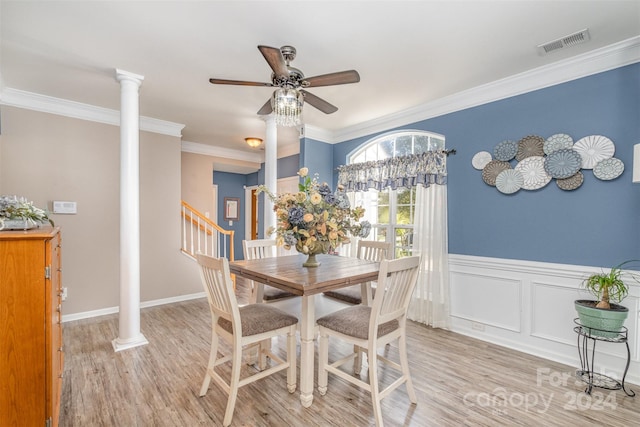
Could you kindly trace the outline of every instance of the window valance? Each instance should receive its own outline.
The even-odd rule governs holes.
[[[447,172],[446,165],[447,151],[439,151],[430,151],[418,154],[394,157],[382,160],[343,165],[338,167],[338,183],[344,186],[346,191],[367,191],[372,188],[379,191],[388,187],[392,189],[403,188],[411,188],[421,184],[426,187],[432,184],[446,185]]]

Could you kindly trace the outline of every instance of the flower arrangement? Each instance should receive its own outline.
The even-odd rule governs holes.
[[[0,231],[4,228],[32,228],[41,223],[48,222],[52,225],[54,225],[53,221],[49,218],[48,214],[45,210],[38,208],[30,201],[23,197],[11,196],[0,196]],[[14,226],[7,223],[11,222],[19,222],[19,226]]]
[[[372,225],[366,220],[360,221],[366,211],[361,207],[351,208],[349,200],[342,186],[338,187],[337,191],[333,192],[327,183],[319,183],[317,173],[312,180],[308,175],[308,168],[301,168],[298,172],[299,176],[303,178],[303,182],[299,184],[299,192],[274,195],[263,185],[259,186],[257,192],[264,192],[274,204],[277,220],[277,228],[270,227],[267,231],[269,235],[275,232],[277,245],[289,249],[294,246],[298,252],[311,255],[331,252],[342,244],[349,242],[349,235],[356,237],[367,237]]]

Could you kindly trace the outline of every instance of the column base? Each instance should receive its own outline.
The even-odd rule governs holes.
[[[137,337],[131,338],[126,340],[119,338],[112,340],[112,344],[115,352],[117,352],[131,348],[148,344],[148,340],[140,333]]]

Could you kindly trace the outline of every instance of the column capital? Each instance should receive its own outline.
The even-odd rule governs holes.
[[[119,69],[115,69],[116,73],[116,79],[118,82],[127,81],[131,81],[135,83],[139,86],[141,85],[143,80],[144,80],[144,76],[136,74],[123,70]]]
[[[259,115],[260,119],[264,121],[267,125],[274,125],[275,123],[275,115],[272,113],[271,113],[267,115]]]

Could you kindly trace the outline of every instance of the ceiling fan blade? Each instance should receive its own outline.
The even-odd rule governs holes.
[[[289,72],[285,60],[279,48],[270,47],[262,45],[259,45],[258,48],[273,71],[277,77],[289,77]]]
[[[269,98],[267,102],[263,105],[257,113],[259,115],[267,115],[271,113],[272,113],[273,109],[272,110],[271,98]]]
[[[353,70],[347,70],[349,71],[344,71],[326,74],[303,79],[308,84],[307,87],[315,87],[324,86],[345,84],[356,83],[360,81],[360,77],[357,71]]]
[[[209,81],[213,84],[235,85],[250,86],[261,86],[272,87],[273,85],[272,83],[260,82],[256,82],[242,81],[234,80],[220,79],[210,78]]]
[[[324,100],[316,96],[311,93],[304,90],[300,90],[303,94],[305,101],[306,102],[314,107],[327,114],[330,114],[336,112],[338,108]]]

